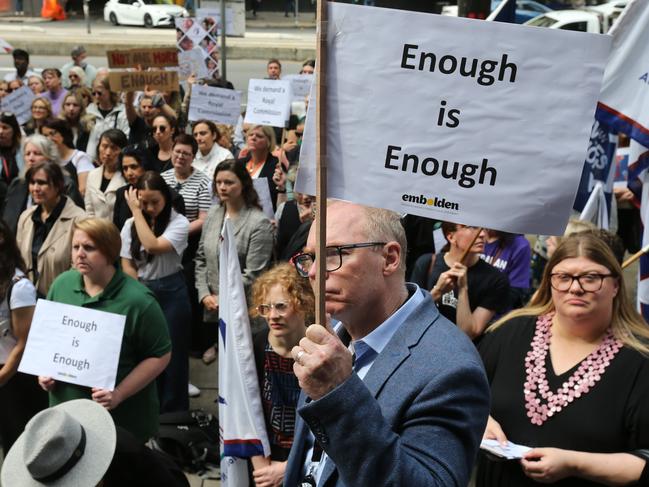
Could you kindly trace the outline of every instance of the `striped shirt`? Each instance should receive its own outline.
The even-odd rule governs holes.
[[[191,222],[197,219],[200,211],[208,211],[212,204],[211,185],[209,177],[199,170],[194,170],[188,179],[180,182],[176,179],[174,169],[169,170],[161,173],[161,175],[169,187],[173,189],[183,197],[186,211],[185,216]]]

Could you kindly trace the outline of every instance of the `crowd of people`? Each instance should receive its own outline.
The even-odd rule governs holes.
[[[14,113],[0,112],[0,391],[0,436],[12,475],[35,475],[39,457],[21,459],[28,470],[19,472],[11,445],[48,438],[47,421],[62,421],[72,431],[81,427],[74,413],[85,410],[101,424],[107,421],[94,406],[110,411],[113,443],[94,476],[109,478],[124,435],[138,448],[157,434],[159,414],[189,410],[189,397],[201,392],[189,382],[189,359],[193,354],[208,364],[217,358],[220,234],[226,219],[231,222],[253,330],[253,355],[271,455],[251,458],[250,479],[259,487],[307,485],[467,485],[477,458],[477,486],[649,484],[649,329],[630,302],[620,264],[626,244],[617,235],[574,221],[564,236],[544,239],[543,252],[533,251],[527,237],[338,202],[327,205],[326,307],[332,323],[314,323],[315,197],[293,191],[305,118],[292,117],[286,130],[242,123],[230,127],[210,120],[187,121],[193,77],[182,92],[112,92],[105,69],[87,64],[81,45],[66,66],[33,70],[26,50],[13,50],[16,70],[0,83],[0,98],[23,85],[34,91],[30,120],[20,126]],[[126,321],[114,390],[87,388],[44,377],[35,378],[18,372],[37,298],[125,315]],[[503,461],[478,451],[482,438],[530,446],[520,461]],[[253,180],[266,181],[273,219],[265,212]],[[281,79],[281,61],[269,60],[266,77]],[[447,245],[435,249],[433,235],[441,232]],[[315,63],[308,59],[301,72],[312,75]],[[232,86],[224,80],[202,80],[213,86]],[[159,468],[159,474],[178,478],[176,470]],[[137,450],[153,464],[163,460]]]

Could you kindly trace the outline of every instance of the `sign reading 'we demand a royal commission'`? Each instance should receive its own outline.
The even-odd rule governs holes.
[[[328,27],[329,61],[327,67],[327,126],[328,196],[437,219],[521,233],[561,234],[565,226],[579,182],[605,64],[612,43],[607,36],[343,4],[330,2]],[[296,190],[315,195],[315,104],[310,102]]]

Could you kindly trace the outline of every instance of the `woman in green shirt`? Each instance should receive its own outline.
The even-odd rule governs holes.
[[[126,320],[117,372],[115,390],[92,388],[56,381],[49,377],[39,377],[39,382],[44,389],[50,392],[50,405],[81,398],[93,399],[110,411],[117,425],[122,426],[144,442],[157,433],[159,407],[154,379],[166,368],[170,358],[171,345],[164,316],[154,296],[146,287],[126,275],[114,265],[119,255],[121,241],[119,232],[112,222],[103,219],[89,218],[78,222],[73,226],[72,249],[73,269],[60,275],[51,286],[48,295],[49,300],[118,314],[126,316]]]

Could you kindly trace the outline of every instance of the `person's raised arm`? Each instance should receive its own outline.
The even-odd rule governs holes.
[[[135,229],[142,245],[149,254],[156,255],[163,254],[174,250],[173,246],[169,240],[162,236],[156,237],[144,216],[140,206],[137,189],[133,188],[128,188],[124,194],[127,203],[133,215]]]

